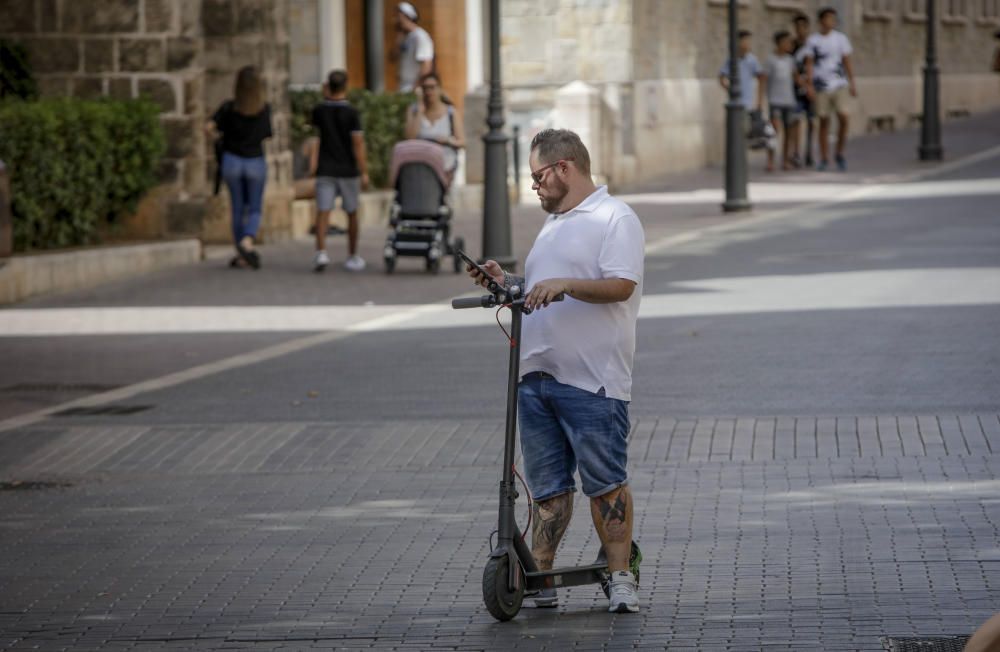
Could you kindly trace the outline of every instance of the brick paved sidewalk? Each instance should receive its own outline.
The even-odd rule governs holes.
[[[644,550],[640,615],[610,615],[596,586],[569,589],[556,612],[525,609],[512,623],[496,624],[482,606],[479,584],[494,520],[502,425],[495,422],[279,423],[206,426],[92,425],[77,416],[10,433],[0,440],[0,478],[53,481],[51,489],[0,490],[0,648],[5,649],[663,649],[881,649],[880,635],[965,635],[995,610],[1000,578],[996,500],[1000,422],[996,414],[893,417],[678,419],[646,417],[633,424],[632,444],[638,539]],[[559,558],[565,564],[590,562],[598,546],[581,503]]]

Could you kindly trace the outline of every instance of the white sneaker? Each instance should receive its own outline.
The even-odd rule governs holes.
[[[353,255],[345,261],[344,266],[348,271],[358,272],[364,270],[366,266],[364,259],[357,255]]]
[[[325,250],[320,250],[316,252],[314,259],[314,271],[321,272],[330,264],[329,256]]]
[[[627,571],[617,571],[612,574],[610,589],[610,602],[608,611],[612,613],[636,613],[640,610],[637,593],[637,584],[634,575]]]
[[[530,599],[533,603],[535,608],[554,608],[558,606],[558,597],[555,588],[545,588],[531,594],[527,594],[525,598]],[[531,606],[529,603],[527,606]]]

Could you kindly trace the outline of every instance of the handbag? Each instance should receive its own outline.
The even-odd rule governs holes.
[[[214,150],[216,165],[213,195],[219,195],[222,179],[222,163],[224,150],[222,138],[219,138],[214,141]]]

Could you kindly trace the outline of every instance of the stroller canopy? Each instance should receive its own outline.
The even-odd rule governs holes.
[[[399,171],[405,164],[417,163],[429,166],[444,188],[448,187],[449,183],[445,172],[444,165],[442,146],[431,141],[418,139],[399,141],[393,148],[390,166],[390,187],[396,187]]]

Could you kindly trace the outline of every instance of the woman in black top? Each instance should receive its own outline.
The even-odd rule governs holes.
[[[239,71],[236,77],[234,99],[224,102],[214,114],[207,128],[210,134],[220,137],[223,151],[221,163],[222,176],[229,190],[231,199],[233,237],[238,254],[230,263],[233,267],[248,265],[256,269],[260,267],[260,257],[254,246],[261,219],[267,168],[262,142],[272,136],[270,106],[265,103],[263,83],[255,66],[246,66]]]

